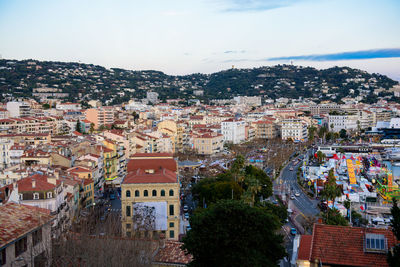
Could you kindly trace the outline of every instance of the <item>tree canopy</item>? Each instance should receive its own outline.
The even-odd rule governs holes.
[[[206,209],[202,209],[194,214],[190,219],[191,226],[192,228],[183,239],[184,244],[183,248],[193,255],[193,260],[189,266],[276,266],[279,260],[285,256],[285,250],[282,245],[283,237],[275,232],[280,228],[280,223],[276,216],[269,210],[262,207],[252,207],[241,201],[237,200],[219,200]]]

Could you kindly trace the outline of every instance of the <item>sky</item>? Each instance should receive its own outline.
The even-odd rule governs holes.
[[[386,75],[400,81],[400,0],[167,0],[34,0],[0,0],[0,56],[7,59],[30,59],[87,63],[134,70],[159,70],[169,74],[210,73],[234,67],[243,68],[288,64],[326,68],[334,66],[348,66]]]

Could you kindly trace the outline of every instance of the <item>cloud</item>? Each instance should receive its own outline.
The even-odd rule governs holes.
[[[400,57],[400,48],[389,48],[387,49],[378,49],[358,51],[346,52],[328,54],[324,54],[304,55],[297,56],[277,57],[267,58],[266,61],[282,61],[293,60],[316,61],[329,61],[352,60],[374,59],[379,58],[396,58]]]
[[[255,12],[268,10],[280,8],[289,6],[295,4],[295,3],[301,1],[299,0],[228,0],[227,3],[228,7],[222,11],[227,12]]]
[[[225,54],[235,54],[242,53],[246,53],[246,50],[229,50],[222,52]]]

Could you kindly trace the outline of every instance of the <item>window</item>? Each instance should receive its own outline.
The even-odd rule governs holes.
[[[2,248],[4,249],[0,250],[0,265],[5,265],[7,263],[6,260],[6,248]]]
[[[23,200],[23,194],[19,194],[19,200]]]
[[[375,234],[367,233],[365,237],[365,247],[366,251],[371,252],[385,253],[386,249],[386,240],[384,235],[380,234]]]
[[[48,192],[47,194],[47,198],[52,198],[52,192]]]
[[[130,190],[127,190],[126,193],[126,197],[131,197],[131,193]]]
[[[144,197],[147,197],[148,195],[148,190],[144,190]]]
[[[156,190],[152,190],[152,196],[154,196],[152,197],[157,196],[157,191]]]
[[[16,242],[15,243],[15,257],[17,257],[21,254],[27,250],[27,237],[25,236],[26,237],[22,238]]]
[[[33,197],[34,201],[35,199],[39,199],[39,193],[33,193]]]
[[[169,225],[169,227],[172,227],[170,228],[174,227],[174,222],[170,222]]]
[[[126,228],[129,229],[131,228],[131,224],[127,223],[129,224],[126,224]]]
[[[131,210],[130,206],[126,206],[126,215],[127,217],[131,216]]]
[[[174,238],[174,230],[170,230],[169,233],[170,231],[170,238]]]
[[[171,188],[169,191],[169,196],[174,196],[174,192]]]
[[[174,205],[169,205],[169,215],[172,216],[174,215]]]
[[[139,190],[135,190],[135,197],[139,197],[140,195]]]
[[[163,188],[160,193],[162,195],[160,196],[165,196],[165,190]]]
[[[32,238],[33,246],[37,245],[37,244],[42,242],[42,228],[41,228],[37,230],[32,233]]]
[[[131,232],[129,231],[127,232],[126,233],[127,237],[131,237]]]

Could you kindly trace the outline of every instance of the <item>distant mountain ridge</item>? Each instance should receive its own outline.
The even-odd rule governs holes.
[[[29,60],[13,60],[1,59],[0,64],[0,93],[5,100],[14,97],[32,97],[33,92],[36,98],[48,92],[47,97],[63,97],[67,101],[76,101],[97,99],[109,104],[117,104],[128,101],[133,98],[146,98],[146,92],[151,91],[157,92],[161,100],[181,98],[186,99],[196,98],[206,102],[211,99],[225,99],[240,95],[257,96],[274,99],[283,97],[290,98],[312,98],[317,101],[326,100],[340,101],[343,97],[357,97],[368,101],[377,96],[372,92],[378,89],[380,97],[391,95],[388,90],[399,83],[383,75],[368,73],[364,71],[347,67],[336,67],[320,70],[314,68],[288,65],[281,65],[248,69],[230,69],[210,74],[193,74],[180,76],[168,75],[162,72],[152,70],[134,71],[117,68],[107,69],[103,67],[91,64]]]

